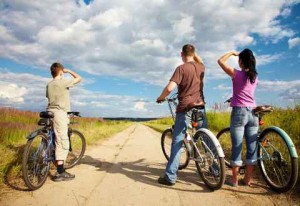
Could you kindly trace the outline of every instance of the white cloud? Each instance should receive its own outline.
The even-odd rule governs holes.
[[[256,44],[253,34],[257,34],[268,42],[276,42],[286,37],[292,38],[295,32],[284,27],[276,20],[279,15],[287,15],[289,10],[298,1],[282,1],[264,0],[255,4],[250,1],[187,1],[174,2],[161,0],[143,1],[132,0],[92,1],[88,6],[82,0],[76,1],[64,0],[42,1],[14,1],[4,0],[0,13],[1,17],[0,30],[0,57],[10,59],[33,67],[48,68],[53,61],[60,61],[76,69],[99,75],[111,75],[130,79],[136,81],[150,82],[151,84],[162,85],[166,83],[176,66],[180,61],[180,49],[184,43],[195,43],[198,52],[203,58],[208,69],[206,75],[210,78],[219,78],[223,76],[215,60],[227,51]],[[60,21],[52,21],[58,17]]]
[[[273,63],[279,60],[282,56],[282,54],[277,54],[271,55],[268,54],[264,55],[256,55],[256,61],[258,66],[262,66],[270,63]]]
[[[264,80],[259,80],[258,87],[261,90],[270,92],[279,91],[283,91],[294,88],[300,88],[300,80],[288,81],[282,81],[278,80],[274,81]]]
[[[299,104],[300,102],[300,87],[298,86],[299,87],[294,87],[280,94],[281,99],[283,99],[284,101],[288,101],[287,100],[291,102]]]
[[[194,19],[193,16],[183,15],[183,17],[179,20],[175,20],[173,26],[173,31],[176,35],[176,41],[180,42],[183,40],[192,40],[195,38],[194,34],[195,28],[194,30],[193,23]]]
[[[134,106],[134,110],[135,109],[139,111],[146,111],[145,104],[146,106],[146,103],[141,101],[137,102],[136,102]]]
[[[232,90],[232,86],[224,85],[225,84],[221,84],[219,85],[213,89],[222,90]]]
[[[0,81],[0,105],[20,103],[23,103],[24,101],[24,96],[27,92],[27,89],[24,87],[19,86],[16,84],[10,83],[8,84],[4,82]]]
[[[300,46],[300,38],[298,37],[294,37],[296,38],[292,38],[288,40],[289,47],[291,50],[291,48]]]
[[[154,101],[150,102],[135,96],[121,95],[112,95],[97,91],[92,91],[85,88],[85,84],[80,83],[80,84],[71,89],[70,88],[71,106],[72,111],[80,111],[83,116],[106,117],[152,117],[163,116],[162,114],[167,113],[167,110],[163,110]],[[46,85],[52,79],[36,75],[25,73],[17,73],[11,72],[7,69],[0,68],[1,75],[0,76],[0,106],[6,106],[17,107],[21,104],[22,109],[27,109],[35,111],[41,111],[46,109],[47,104],[47,100],[45,95],[46,91]],[[92,81],[87,80],[87,84],[92,84]]]
[[[282,10],[281,15],[282,16],[285,18],[287,18],[291,13],[291,8],[286,8]]]

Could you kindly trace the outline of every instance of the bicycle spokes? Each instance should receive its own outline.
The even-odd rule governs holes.
[[[292,166],[291,159],[288,148],[284,140],[280,137],[278,133],[273,132],[269,132],[263,140],[258,144],[260,145],[259,158],[264,175],[266,176],[267,182],[277,187],[285,187],[288,183],[291,177]]]

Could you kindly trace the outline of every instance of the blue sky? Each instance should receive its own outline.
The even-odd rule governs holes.
[[[216,1],[184,0],[179,2],[172,0],[151,0],[147,1],[127,0],[106,1],[102,0],[57,0],[45,1],[5,0],[0,2],[0,73],[0,106],[11,107],[35,111],[40,111],[46,109],[45,86],[51,79],[49,68],[53,62],[59,61],[66,67],[78,72],[84,79],[82,83],[71,89],[72,109],[80,111],[84,116],[127,117],[158,117],[168,115],[167,104],[157,105],[155,101],[177,66],[181,64],[180,49],[187,42],[195,45],[198,53],[203,59],[206,65],[205,84],[205,96],[208,108],[212,108],[217,103],[221,103],[231,95],[231,80],[221,70],[216,63],[217,59],[227,51],[249,48],[255,52],[260,83],[256,92],[257,104],[271,104],[282,107],[293,106],[300,103],[300,0],[282,1],[262,0],[255,4],[249,0]],[[237,59],[232,58],[229,62],[233,66],[237,66]]]

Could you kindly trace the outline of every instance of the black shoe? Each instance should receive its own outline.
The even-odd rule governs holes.
[[[75,178],[75,175],[69,173],[65,171],[66,172],[60,173],[62,174],[56,173],[56,175],[51,179],[56,182],[62,181],[66,181],[71,180]]]
[[[176,184],[168,181],[167,181],[165,177],[159,177],[158,182],[160,184],[168,186],[172,186]]]

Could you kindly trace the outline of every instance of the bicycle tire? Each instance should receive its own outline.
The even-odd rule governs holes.
[[[194,151],[195,163],[199,174],[201,178],[208,188],[212,190],[216,190],[220,189],[223,185],[225,181],[225,166],[224,153],[219,151],[220,149],[222,150],[221,146],[217,139],[209,130],[205,129],[201,129],[196,132],[194,138],[196,147],[194,147]]]
[[[48,156],[50,159],[50,150],[47,150],[47,145],[49,144],[49,140],[45,134],[41,133],[37,133],[36,135],[28,140],[23,154],[22,163],[22,172],[24,181],[27,187],[31,190],[35,190],[41,187],[45,182],[48,176],[50,167],[50,162],[44,158]],[[37,182],[34,181],[37,180]],[[34,148],[37,147],[36,149]]]
[[[292,189],[295,185],[297,181],[298,175],[298,158],[293,157],[290,149],[286,140],[287,138],[291,138],[285,133],[281,133],[278,129],[274,128],[266,128],[262,133],[259,139],[258,150],[258,164],[264,180],[266,181],[270,188],[279,193],[286,192]],[[263,150],[267,151],[272,158],[268,160],[263,160]]]
[[[66,160],[64,164],[64,168],[67,169],[69,169],[77,165],[82,158],[85,152],[86,146],[86,142],[85,138],[83,134],[77,130],[72,130],[70,133],[70,147],[68,155]]]
[[[170,128],[168,129],[167,129],[162,133],[161,140],[161,145],[163,153],[166,159],[169,160],[170,156],[171,146],[173,130]],[[188,151],[186,146],[186,142],[184,140],[181,151],[181,156],[179,166],[179,168],[177,169],[181,170],[187,167],[189,163],[190,159],[189,158],[189,151]]]
[[[232,168],[231,164],[230,166],[231,152],[232,147],[231,142],[231,140],[230,127],[227,127],[218,132],[218,133],[216,136],[220,143],[224,152],[225,156],[225,159],[224,157],[225,164],[228,168]],[[244,159],[245,161],[246,150],[244,146],[242,151],[243,161]],[[245,169],[246,165],[245,166],[245,162],[244,160],[242,165],[241,167],[240,165],[240,170],[243,169],[241,170]]]

